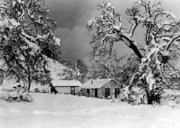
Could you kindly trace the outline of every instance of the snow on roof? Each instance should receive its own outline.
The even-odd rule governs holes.
[[[62,86],[60,87],[68,86],[66,87],[71,86],[81,86],[82,85],[79,81],[75,80],[52,80],[53,87],[54,86],[59,87]]]
[[[106,84],[112,80],[113,79],[98,79],[94,80],[90,80],[83,84],[83,85],[80,87],[85,89],[88,88],[100,88],[104,86]]]

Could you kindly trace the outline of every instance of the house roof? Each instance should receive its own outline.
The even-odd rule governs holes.
[[[79,81],[75,80],[52,80],[52,82],[53,86],[58,87],[63,87],[68,86],[66,87],[73,86],[81,86],[82,85]]]
[[[112,80],[113,79],[97,79],[95,80],[90,80],[85,83],[81,86],[79,87],[86,89],[92,88],[90,89],[96,88],[100,88],[104,86],[106,84]]]

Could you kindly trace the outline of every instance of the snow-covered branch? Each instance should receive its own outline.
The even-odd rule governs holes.
[[[99,45],[102,47],[98,49],[105,49],[106,44],[105,46],[104,44],[106,43],[122,41],[130,47],[137,55],[140,59],[142,57],[140,52],[139,51],[135,42],[135,41],[132,40],[132,37],[138,24],[137,23],[137,19],[130,20],[130,22],[132,25],[129,31],[127,32],[126,33],[126,28],[122,25],[121,16],[117,13],[115,11],[114,7],[110,6],[112,5],[108,3],[103,3],[98,6],[102,13],[101,15],[90,20],[87,25],[89,30],[96,29],[96,34],[98,37],[94,42],[98,43],[99,41]],[[99,50],[96,52],[99,53]]]
[[[43,60],[42,56],[45,55],[53,59],[59,59],[61,54],[61,50],[60,48],[61,44],[61,40],[54,35],[54,31],[56,27],[56,22],[52,20],[48,17],[48,9],[44,5],[44,0],[6,0],[1,3],[0,8],[0,47],[4,53],[3,57],[5,59],[9,69],[17,70],[18,76],[27,76],[28,82],[32,82],[33,76],[42,69],[44,64],[45,58]],[[39,70],[37,67],[42,68]],[[28,84],[30,88],[30,83],[28,83]]]
[[[124,26],[122,22],[121,17],[109,3],[104,3],[100,4],[99,9],[101,11],[101,15],[96,17],[89,21],[88,26],[89,30],[96,29],[92,43],[96,46],[95,53],[99,53],[99,51],[104,51],[105,54],[109,52],[105,52],[108,46],[110,49],[109,43],[124,42],[129,48],[133,50],[136,55],[140,60],[139,69],[135,71],[139,81],[135,84],[143,84],[144,89],[147,94],[148,99],[148,103],[152,104],[153,100],[153,95],[154,91],[163,85],[166,81],[167,77],[165,77],[164,72],[166,72],[165,67],[170,64],[168,63],[175,55],[173,54],[179,55],[180,41],[180,35],[179,22],[176,17],[172,12],[166,11],[163,9],[160,3],[153,2],[149,0],[140,0],[134,3],[133,8],[127,9],[126,13],[129,17],[130,28]],[[145,41],[144,39],[145,44],[142,53],[133,38],[132,38],[138,26],[140,26],[140,24],[145,31],[144,36],[145,34]],[[178,74],[173,69],[170,74]],[[134,76],[130,81],[133,81]]]

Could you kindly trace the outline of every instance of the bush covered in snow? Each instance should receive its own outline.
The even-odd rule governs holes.
[[[180,90],[172,90],[168,89],[170,90],[165,90],[162,96],[161,103],[163,105],[173,106],[177,106],[180,105]]]
[[[32,98],[28,91],[23,86],[17,85],[19,86],[14,86],[10,88],[5,87],[7,86],[2,86],[0,89],[0,99],[8,102],[32,102]]]

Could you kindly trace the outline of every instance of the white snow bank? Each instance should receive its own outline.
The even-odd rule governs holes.
[[[170,127],[176,128],[180,128],[180,121],[179,123],[180,115],[180,109],[176,108],[165,107],[159,106],[149,106],[143,105],[137,106],[133,106],[123,103],[111,103],[107,100],[92,98],[83,97],[68,95],[61,95],[39,94],[32,94],[34,99],[33,103],[10,103],[0,102],[0,128],[7,128],[11,127],[16,128],[25,128],[23,127],[30,128],[172,128]]]

